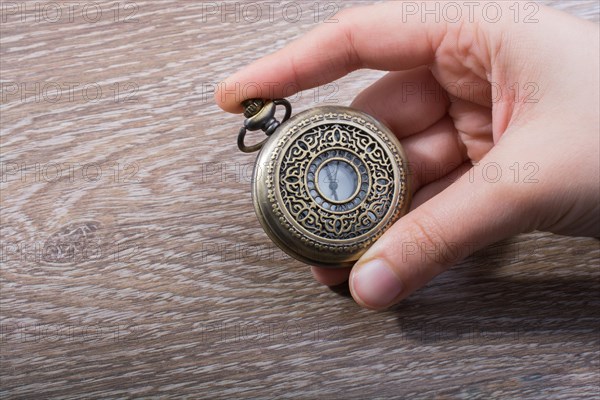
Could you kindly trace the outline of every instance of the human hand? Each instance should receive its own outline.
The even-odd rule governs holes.
[[[466,20],[470,11],[462,9],[463,21],[421,22],[420,15],[406,16],[402,3],[395,2],[350,9],[336,16],[340,23],[322,25],[282,49],[255,62],[224,81],[215,94],[216,101],[226,112],[242,112],[241,101],[247,98],[291,96],[290,86],[302,90],[325,84],[361,67],[392,71],[359,94],[351,106],[371,114],[396,132],[409,158],[413,196],[412,210],[398,221],[349,269],[332,270],[312,267],[315,278],[326,285],[336,285],[348,279],[353,298],[364,307],[382,309],[399,302],[453,264],[482,247],[517,233],[540,230],[569,235],[600,236],[599,29],[596,25],[543,6],[536,16],[537,24],[515,23],[509,3],[501,7],[504,18],[493,24],[475,12],[472,22]],[[239,82],[237,93],[229,92]],[[419,89],[409,95],[406,88]]]

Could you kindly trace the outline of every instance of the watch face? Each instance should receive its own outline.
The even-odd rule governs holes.
[[[352,209],[359,205],[365,197],[369,186],[369,178],[367,170],[361,159],[348,150],[340,148],[325,151],[318,155],[309,166],[306,178],[306,183],[309,193],[315,202],[326,210],[339,213]]]
[[[359,187],[359,183],[358,172],[354,166],[342,159],[336,158],[337,159],[327,160],[317,172],[317,181],[316,188],[321,195],[328,201],[332,203],[346,203],[353,197]],[[327,207],[327,203],[324,204],[318,196],[316,200]],[[310,192],[313,196],[317,193]],[[331,209],[336,210],[335,206]],[[309,188],[313,185],[309,184]]]
[[[407,173],[404,154],[398,142],[389,130],[366,114],[344,107],[319,107],[296,115],[283,123],[262,149],[257,162],[253,193],[257,214],[269,236],[285,251],[292,256],[308,263],[330,267],[351,265],[393,222],[408,210]]]

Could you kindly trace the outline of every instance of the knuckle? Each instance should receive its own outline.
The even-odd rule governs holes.
[[[416,217],[410,222],[407,234],[408,240],[417,251],[420,263],[439,269],[440,272],[446,269],[452,264],[458,260],[459,255],[457,245],[447,239],[447,234],[438,219],[425,211],[421,210]]]

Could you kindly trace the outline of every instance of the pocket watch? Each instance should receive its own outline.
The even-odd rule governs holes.
[[[406,155],[394,134],[384,125],[366,113],[348,107],[336,106],[318,106],[291,116],[291,104],[285,99],[268,100],[250,99],[243,102],[245,120],[238,136],[238,148],[244,152],[260,151],[254,167],[252,183],[252,198],[257,218],[270,239],[288,255],[307,264],[333,268],[350,267],[386,229],[407,212],[410,204],[410,191],[408,187],[408,167]],[[247,132],[261,130],[268,136],[262,142],[249,146],[244,143]],[[283,106],[286,111],[281,122],[275,116],[277,106]]]

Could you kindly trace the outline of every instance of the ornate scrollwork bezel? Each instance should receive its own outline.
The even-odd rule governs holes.
[[[346,107],[320,107],[298,114],[282,125],[261,151],[257,165],[263,163],[258,174],[255,169],[255,187],[253,191],[257,213],[267,232],[286,252],[299,259],[321,265],[346,264],[352,259],[356,260],[390,225],[406,212],[409,195],[407,188],[407,169],[405,157],[399,144],[391,132],[368,115]],[[325,152],[339,150],[336,156],[343,157],[346,152],[360,160],[354,165],[361,177],[359,191],[349,201],[358,203],[335,210],[318,203],[308,187],[307,175],[310,166]]]

